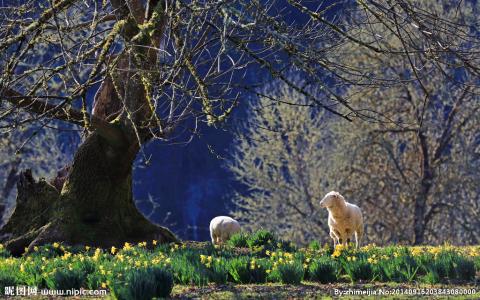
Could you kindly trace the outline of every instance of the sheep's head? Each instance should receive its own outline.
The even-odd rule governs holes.
[[[320,201],[320,206],[327,209],[337,207],[346,205],[345,204],[345,200],[343,196],[339,193],[335,191],[330,191],[332,192],[327,193],[324,198]]]

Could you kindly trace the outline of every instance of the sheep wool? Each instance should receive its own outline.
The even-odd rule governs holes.
[[[211,220],[210,225],[210,234],[212,243],[216,245],[221,244],[225,242],[234,234],[240,231],[240,226],[238,222],[232,218],[227,216],[217,216]]]
[[[320,206],[325,208],[329,211],[328,219],[328,223],[330,230],[330,235],[334,242],[334,248],[338,243],[346,245],[350,242],[353,235],[355,235],[356,248],[358,249],[364,232],[364,226],[362,213],[359,207],[353,204],[346,202],[344,198],[339,192],[331,191],[325,195],[325,196],[320,202]]]

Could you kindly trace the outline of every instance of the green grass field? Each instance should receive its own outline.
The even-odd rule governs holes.
[[[373,298],[380,296],[389,299],[417,298],[422,297],[440,299],[455,297],[461,299],[480,299],[480,246],[455,247],[450,245],[414,247],[397,246],[379,247],[371,244],[356,250],[352,247],[332,249],[315,242],[304,248],[299,248],[289,242],[278,239],[274,234],[262,230],[252,234],[240,234],[235,236],[223,247],[214,247],[208,242],[187,242],[180,244],[161,245],[154,241],[147,241],[134,245],[126,243],[122,248],[100,249],[86,246],[70,247],[57,243],[40,247],[20,257],[12,257],[4,248],[0,246],[0,291],[11,291],[11,287],[23,286],[54,290],[86,289],[106,291],[110,297],[121,299],[151,299],[156,297],[189,298],[215,298],[219,299],[238,298],[324,298],[339,297],[343,291],[342,299]]]

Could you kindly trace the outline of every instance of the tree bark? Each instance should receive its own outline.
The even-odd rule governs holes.
[[[422,157],[422,177],[419,190],[415,198],[414,215],[414,238],[413,245],[419,245],[424,243],[426,224],[426,216],[427,202],[430,191],[433,181],[434,175],[433,171],[431,167],[429,154],[427,140],[423,132],[419,132],[419,138]]]

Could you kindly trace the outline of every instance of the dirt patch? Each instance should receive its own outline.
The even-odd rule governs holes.
[[[476,290],[476,294],[464,295],[455,295],[455,299],[480,299],[480,287],[472,285],[434,285],[412,284],[382,283],[360,283],[354,284],[344,283],[322,284],[310,282],[306,282],[301,285],[266,284],[260,285],[249,284],[245,285],[233,284],[218,285],[213,284],[202,287],[198,287],[176,286],[172,294],[172,299],[286,299],[340,299],[379,299],[451,299],[453,295],[446,295],[448,289],[454,293],[455,289],[468,290]],[[418,294],[424,291],[424,295]],[[416,291],[416,295],[412,294]]]

